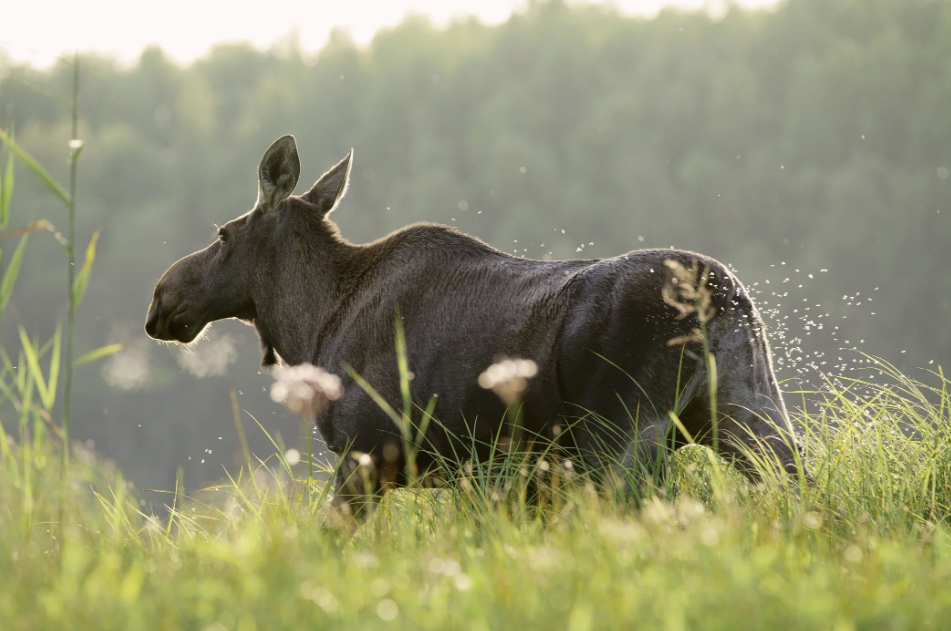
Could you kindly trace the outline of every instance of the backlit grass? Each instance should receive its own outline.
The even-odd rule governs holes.
[[[67,524],[57,524],[58,462],[54,440],[8,440],[0,472],[0,627],[15,629],[299,629],[303,628],[472,629],[896,629],[945,628],[951,616],[951,539],[948,520],[951,468],[947,434],[951,401],[941,374],[928,375],[929,387],[878,364],[891,378],[888,386],[834,380],[807,410],[794,413],[803,433],[813,485],[767,469],[762,484],[752,485],[699,447],[686,447],[673,458],[667,481],[642,484],[639,503],[602,492],[552,457],[539,478],[545,499],[538,506],[515,491],[521,468],[534,477],[538,462],[498,468],[465,467],[441,489],[392,492],[354,536],[327,526],[327,497],[322,482],[310,481],[306,462],[291,466],[279,453],[244,470],[220,486],[197,492],[170,489],[171,517],[147,518],[115,469],[83,452],[72,457]]]

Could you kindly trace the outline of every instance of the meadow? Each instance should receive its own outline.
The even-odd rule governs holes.
[[[195,421],[209,416],[212,387],[189,376],[142,372],[153,393],[132,392],[124,409],[99,415],[107,385],[94,378],[73,389],[73,367],[141,347],[141,339],[102,345],[104,323],[123,309],[135,309],[135,334],[142,338],[136,287],[168,259],[164,241],[188,244],[198,203],[228,212],[246,202],[231,175],[253,171],[239,160],[273,132],[247,122],[277,118],[309,133],[316,147],[367,146],[366,208],[447,208],[465,231],[487,230],[496,193],[514,210],[490,229],[526,253],[524,222],[556,209],[555,243],[530,254],[581,251],[561,227],[630,245],[636,219],[659,233],[644,246],[678,239],[749,262],[778,245],[810,244],[803,259],[824,271],[831,261],[892,293],[881,313],[891,324],[879,345],[942,352],[947,348],[945,276],[906,271],[943,268],[948,169],[944,164],[946,64],[941,66],[951,4],[800,0],[769,14],[733,12],[723,21],[670,12],[651,22],[544,2],[499,29],[469,22],[441,31],[411,20],[364,50],[336,39],[314,64],[293,51],[287,59],[241,47],[223,47],[201,64],[182,70],[151,48],[133,71],[91,58],[88,118],[79,118],[79,57],[45,74],[22,67],[3,79],[1,105],[19,102],[21,136],[4,120],[5,160],[0,178],[0,314],[5,330],[0,358],[0,629],[192,629],[205,631],[319,628],[368,629],[666,629],[941,629],[951,626],[951,393],[940,365],[910,374],[837,338],[811,355],[798,349],[801,339],[774,339],[778,357],[806,356],[783,388],[806,464],[791,474],[761,458],[755,485],[707,448],[691,445],[667,456],[668,476],[621,470],[633,492],[594,481],[564,457],[501,451],[497,460],[445,469],[435,490],[421,482],[389,494],[355,532],[336,523],[327,482],[337,463],[320,458],[308,437],[286,445],[270,424],[251,420],[230,388],[239,466],[228,466],[211,486],[194,481],[180,444],[204,449],[221,430]],[[148,460],[180,466],[175,486],[146,493],[129,478],[157,479]],[[69,418],[98,439],[119,434],[110,456],[126,459],[126,472],[77,438]],[[76,238],[77,165],[83,152],[82,135],[90,145],[84,221]],[[813,296],[800,310],[843,318],[859,291],[838,301]],[[105,227],[99,284],[76,320],[97,256],[98,224]],[[767,309],[821,331],[828,321],[774,304]],[[155,421],[144,447],[123,431],[142,418]],[[600,222],[574,210],[592,201],[619,214]],[[203,391],[203,410],[174,408],[188,388]],[[54,103],[44,88],[71,82],[72,100]],[[380,211],[365,224],[424,218]],[[465,160],[446,160],[444,146],[468,147]],[[561,87],[590,83],[601,88],[576,90],[572,108]],[[22,197],[11,222],[15,163]],[[553,36],[558,45],[537,49],[522,43]],[[912,68],[930,78],[900,89]],[[863,112],[861,129],[835,116]],[[701,115],[679,105],[711,100]],[[68,183],[61,160],[69,126]],[[290,118],[266,116],[277,104],[291,112]],[[853,347],[831,367],[833,347]],[[625,215],[632,199],[650,213]],[[500,67],[512,70],[505,87],[497,85]],[[688,241],[684,231],[695,228],[706,240]],[[430,173],[421,193],[411,183]],[[37,160],[17,143],[39,148]],[[403,163],[413,179],[390,168]]]
[[[0,470],[0,621],[9,629],[296,629],[300,628],[481,629],[909,629],[944,628],[951,611],[951,539],[948,518],[951,459],[947,437],[951,398],[941,372],[928,374],[929,385],[908,378],[877,359],[872,366],[888,383],[831,380],[818,392],[799,394],[813,403],[791,414],[800,430],[813,483],[762,461],[762,482],[754,485],[706,448],[688,445],[671,457],[667,479],[639,478],[634,496],[609,492],[555,457],[462,467],[436,490],[420,488],[391,492],[356,533],[331,525],[325,481],[331,463],[309,465],[274,440],[275,455],[261,460],[248,453],[248,464],[223,482],[205,489],[171,488],[163,515],[147,514],[117,469],[76,442],[69,462],[67,503],[59,506],[59,445],[37,415],[35,426],[3,441]],[[537,501],[517,489],[525,477],[538,479]]]

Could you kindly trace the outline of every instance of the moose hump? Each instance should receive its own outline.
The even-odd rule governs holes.
[[[742,460],[747,448],[769,448],[783,465],[793,469],[796,446],[773,370],[761,319],[745,288],[723,264],[696,253],[673,250],[640,250],[603,260],[538,261],[511,256],[454,229],[434,224],[414,224],[368,244],[352,244],[342,237],[330,216],[348,189],[353,151],[332,167],[303,196],[292,195],[301,173],[296,141],[287,134],[266,150],[258,168],[258,198],[252,210],[221,226],[216,242],[172,264],[156,285],[145,328],[152,338],[188,344],[215,320],[234,317],[256,327],[266,364],[312,364],[340,377],[343,394],[319,410],[315,420],[330,449],[342,457],[334,503],[355,514],[363,511],[364,483],[351,490],[347,451],[366,453],[383,473],[374,481],[376,491],[403,482],[404,458],[400,431],[386,413],[353,380],[356,373],[395,409],[402,407],[393,327],[399,317],[412,378],[409,393],[420,410],[435,396],[435,409],[416,464],[425,470],[436,454],[449,458],[485,450],[499,433],[507,403],[478,383],[479,375],[502,358],[530,359],[536,367],[518,394],[525,433],[554,437],[583,465],[595,471],[605,466],[635,467],[656,461],[674,412],[691,437]],[[711,418],[710,391],[701,338],[704,334],[716,366],[716,422]]]

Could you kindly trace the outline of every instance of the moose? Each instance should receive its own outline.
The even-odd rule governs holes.
[[[457,457],[460,444],[478,452],[500,434],[507,404],[477,383],[480,374],[503,357],[532,359],[538,368],[521,398],[520,424],[527,434],[557,438],[592,470],[655,461],[660,452],[691,440],[714,446],[740,463],[767,449],[789,472],[797,469],[798,448],[774,373],[762,319],[744,287],[724,265],[700,254],[676,250],[639,250],[609,259],[542,261],[511,256],[449,226],[414,224],[368,244],[353,244],[342,237],[330,216],[348,190],[353,150],[301,196],[292,195],[301,173],[295,138],[286,134],[267,148],[258,168],[258,197],[253,209],[220,227],[215,243],[174,263],[156,284],[144,329],[154,339],[189,344],[213,321],[234,317],[256,328],[266,366],[312,363],[342,377],[344,394],[316,415],[315,422],[329,449],[344,462],[351,453],[366,454],[378,467],[397,457],[396,471],[404,471],[400,435],[393,421],[354,379],[357,374],[397,410],[401,399],[394,326],[399,317],[405,333],[405,352],[413,375],[409,391],[416,406],[436,402],[417,466],[424,470],[435,456]],[[353,469],[341,465],[336,476],[334,504],[348,513],[364,512],[364,490],[351,487]],[[377,480],[373,493],[386,490]],[[401,472],[394,483],[406,483]]]

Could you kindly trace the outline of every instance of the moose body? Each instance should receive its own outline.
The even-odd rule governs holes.
[[[742,458],[744,445],[759,449],[767,443],[782,464],[792,469],[795,449],[759,315],[741,283],[721,264],[699,254],[674,250],[640,250],[606,260],[537,261],[510,256],[452,228],[427,224],[410,226],[365,246],[344,241],[328,216],[347,190],[352,153],[320,178],[307,194],[291,197],[299,176],[299,161],[294,138],[285,135],[267,150],[259,168],[259,197],[253,210],[221,227],[217,242],[175,263],[157,283],[145,327],[149,336],[189,344],[211,321],[234,317],[254,325],[260,337],[265,365],[313,363],[343,378],[344,395],[319,414],[315,421],[329,448],[341,457],[351,450],[369,454],[379,463],[388,445],[400,445],[400,433],[390,418],[344,370],[349,366],[396,409],[401,401],[394,332],[395,317],[403,318],[413,402],[422,407],[435,395],[436,407],[418,465],[427,467],[427,453],[451,457],[468,448],[485,449],[499,433],[507,405],[477,383],[479,374],[503,357],[529,358],[539,367],[524,394],[520,422],[526,433],[548,437],[570,426],[571,450],[596,468],[607,454],[623,467],[650,460],[663,448],[674,411],[689,435],[709,444],[712,437],[707,363],[701,344],[696,342],[697,316],[662,298],[672,282],[671,263],[700,271],[697,286],[708,287],[711,313],[704,332],[716,364],[719,447]],[[342,466],[337,481],[338,502],[350,501]]]

